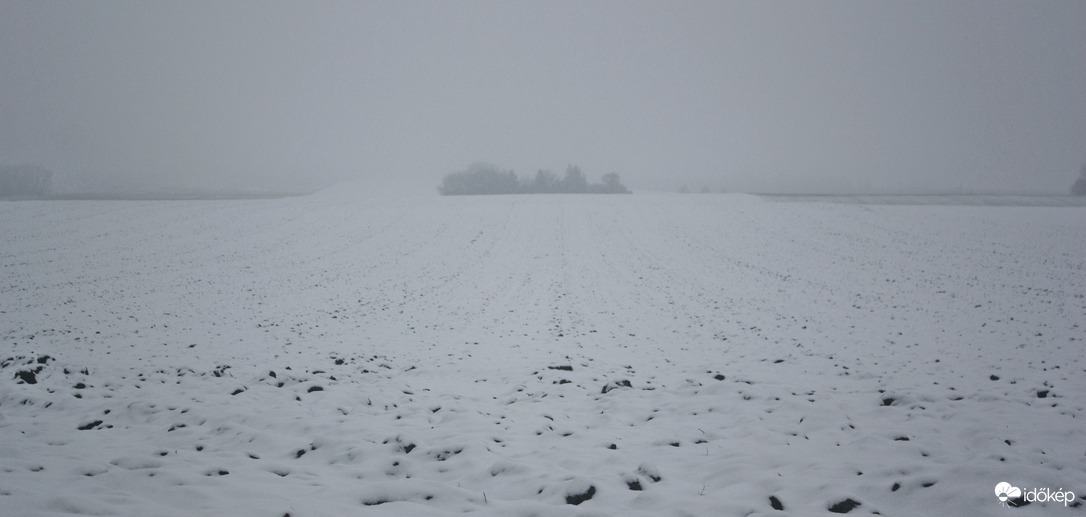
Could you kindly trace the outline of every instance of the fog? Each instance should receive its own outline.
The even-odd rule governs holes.
[[[764,192],[1066,192],[1086,158],[1086,5],[1081,1],[1012,2],[375,2],[39,2],[0,0],[0,164],[37,163],[71,184],[111,182],[190,187],[287,189],[315,187],[346,179],[434,188],[445,174],[482,160],[527,175],[577,164],[592,178],[616,171],[631,190],[701,188]]]

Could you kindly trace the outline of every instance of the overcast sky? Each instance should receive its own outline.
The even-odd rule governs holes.
[[[201,1],[152,2],[0,0],[0,163],[37,163],[65,176],[129,175],[175,184],[292,184],[345,178],[416,183],[432,189],[444,174],[483,160],[530,175],[542,167],[562,174],[567,164],[578,164],[591,180],[614,170],[633,189],[673,189],[682,184],[745,191],[871,191],[932,189],[1066,191],[1086,159],[1086,2],[1080,1],[737,1],[339,2]]]

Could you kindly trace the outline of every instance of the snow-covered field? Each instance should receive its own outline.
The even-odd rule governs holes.
[[[849,510],[851,515],[1079,515],[1086,490],[1086,207],[878,206],[804,202],[776,203],[746,195],[516,196],[472,197],[392,194],[343,185],[311,196],[274,200],[142,202],[98,201],[0,203],[0,515],[264,516],[373,515],[613,516],[822,515]],[[1019,488],[1074,491],[1077,501],[1002,509],[992,489],[1003,480]]]

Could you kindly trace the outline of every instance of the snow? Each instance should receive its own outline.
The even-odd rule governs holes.
[[[1086,213],[1082,207],[840,204],[805,201],[779,203],[748,195],[512,196],[462,197],[393,193],[348,184],[305,197],[272,200],[15,202],[0,204],[0,515],[236,515],[259,516],[382,515],[823,515],[834,509],[860,515],[980,515],[1000,511],[996,483],[1086,492],[1086,366],[1082,358],[1086,304]],[[1049,501],[1007,511],[1029,515],[1082,511]]]

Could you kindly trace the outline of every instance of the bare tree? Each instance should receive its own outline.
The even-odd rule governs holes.
[[[46,195],[49,191],[51,186],[52,172],[40,166],[25,164],[26,165],[8,166],[0,167],[0,197],[40,197]]]
[[[611,172],[603,175],[601,178],[605,193],[629,193],[629,191],[621,182],[620,176],[616,172]]]
[[[588,184],[586,176],[581,171],[579,167],[575,165],[568,165],[565,175],[561,182],[561,186],[562,192],[569,193],[586,193]]]
[[[1082,196],[1086,195],[1086,163],[1081,168],[1079,177],[1074,183],[1071,188],[1072,194],[1076,196]]]

